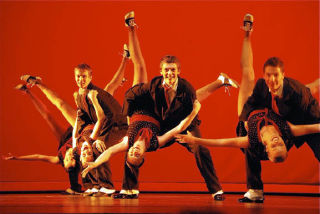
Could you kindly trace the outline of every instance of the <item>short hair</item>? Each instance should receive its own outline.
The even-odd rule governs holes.
[[[160,59],[160,69],[162,69],[163,64],[166,63],[176,63],[176,64],[178,68],[179,71],[180,69],[180,63],[179,59],[175,56],[170,55],[166,55]]]
[[[272,57],[268,59],[267,60],[264,64],[263,67],[263,72],[265,72],[265,68],[268,66],[276,67],[280,67],[282,73],[284,73],[284,64],[282,60],[280,58],[276,57]]]
[[[84,63],[78,65],[74,68],[77,69],[78,69],[82,71],[86,70],[89,71],[89,74],[92,75],[92,69],[88,64]]]

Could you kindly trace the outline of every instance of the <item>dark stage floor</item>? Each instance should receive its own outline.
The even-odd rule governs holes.
[[[141,193],[139,199],[115,199],[104,197],[89,197],[62,195],[58,193],[40,193],[38,194],[0,194],[0,213],[92,213],[206,213],[227,214],[231,213],[266,214],[279,214],[288,213],[293,214],[298,213],[308,214],[310,213],[319,214],[319,197],[303,196],[294,196],[266,195],[264,204],[241,204],[236,201],[242,195],[230,194],[226,194],[226,200],[222,202],[215,202],[209,194],[197,194],[185,193],[181,194],[171,193]]]

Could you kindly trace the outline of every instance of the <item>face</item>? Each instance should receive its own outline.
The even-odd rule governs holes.
[[[136,166],[140,165],[144,158],[145,148],[145,142],[142,140],[138,139],[134,144],[133,146],[129,148],[127,155],[127,161],[131,164]]]
[[[168,86],[173,86],[177,79],[180,72],[176,63],[163,63],[162,66],[160,73],[163,77],[165,82]]]
[[[64,160],[64,165],[65,169],[69,169],[71,167],[75,167],[76,163],[76,160],[74,159],[73,150],[72,148],[69,148],[66,152]]]
[[[268,66],[266,66],[265,69],[264,74],[264,78],[267,85],[271,92],[275,92],[283,85],[284,73],[282,72],[280,67]]]
[[[89,143],[85,141],[82,145],[81,150],[80,160],[83,167],[86,167],[87,166],[87,162],[91,162],[94,161],[93,153],[92,148],[92,147]]]
[[[86,89],[89,84],[90,83],[92,79],[92,74],[91,76],[90,71],[86,70],[81,70],[77,68],[75,68],[75,80],[79,88],[84,89]]]
[[[282,159],[284,161],[287,156],[287,150],[284,142],[279,133],[273,125],[267,125],[269,126],[265,126],[260,130],[261,138],[263,143],[266,147],[266,151],[268,155],[269,160],[272,162],[283,162],[278,160],[278,158]]]

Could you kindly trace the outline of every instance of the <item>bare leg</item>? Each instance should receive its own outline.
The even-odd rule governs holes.
[[[120,65],[117,71],[110,82],[105,86],[104,90],[113,95],[114,93],[122,83],[122,82],[124,78],[124,72],[128,59],[126,51],[124,49],[124,52],[122,60]]]
[[[148,82],[147,73],[145,62],[141,51],[139,41],[136,32],[136,27],[134,26],[130,26],[128,27],[129,35],[129,50],[134,66],[134,77],[132,86],[133,86],[140,83],[146,83]]]
[[[59,95],[47,87],[47,86],[40,82],[35,85],[44,93],[51,103],[53,103],[61,112],[65,118],[69,123],[72,126],[74,126],[76,117],[76,110],[71,107],[68,103],[59,97]]]
[[[253,57],[251,43],[251,31],[249,28],[248,23],[244,28],[245,32],[245,36],[243,42],[241,57],[242,78],[238,97],[238,116],[241,114],[243,107],[246,102],[248,98],[252,93],[254,86],[254,80],[255,78],[253,66]]]
[[[319,92],[320,87],[319,85],[319,81],[320,79],[317,79],[311,83],[307,84],[306,87],[308,87],[310,90],[312,95],[313,95]]]
[[[196,91],[197,98],[200,103],[208,97],[212,93],[223,85],[221,80],[218,79],[213,82],[201,88]]]
[[[29,89],[27,89],[25,90],[26,94],[30,97],[32,102],[41,115],[43,117],[58,140],[60,141],[61,137],[64,132],[64,130],[58,124],[54,119],[49,111],[45,105],[45,104],[42,103],[40,99],[33,94]]]

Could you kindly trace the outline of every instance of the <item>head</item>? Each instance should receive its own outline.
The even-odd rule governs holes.
[[[264,74],[264,78],[267,85],[270,91],[274,93],[275,92],[283,85],[284,73],[284,66],[282,60],[276,57],[271,57],[273,58],[269,58],[264,64],[263,68]]]
[[[167,55],[163,57],[162,58],[160,61],[160,73],[163,77],[165,82],[168,86],[173,86],[177,79],[179,74],[180,74],[180,63],[177,57],[168,55]]]
[[[93,152],[92,147],[87,141],[84,141],[82,144],[81,149],[80,160],[82,167],[86,167],[88,162],[93,162],[94,160]]]
[[[144,129],[140,129],[139,133],[138,133],[134,143],[132,147],[130,147],[127,153],[127,162],[131,165],[135,166],[139,166],[143,163],[146,150],[147,150],[146,145],[150,141],[152,134],[151,130],[147,128],[142,128]]]
[[[262,142],[265,146],[268,157],[271,162],[277,163],[284,162],[287,157],[287,149],[285,144],[277,129],[272,125],[268,125],[261,128],[260,133],[262,141]]]
[[[79,64],[74,68],[75,76],[75,80],[79,88],[84,89],[86,89],[90,82],[91,82],[92,78],[92,71],[90,66],[86,64]]]
[[[68,171],[70,170],[68,169],[75,167],[76,165],[76,160],[73,153],[73,149],[71,148],[70,148],[66,151],[65,156],[63,162],[64,168]]]

